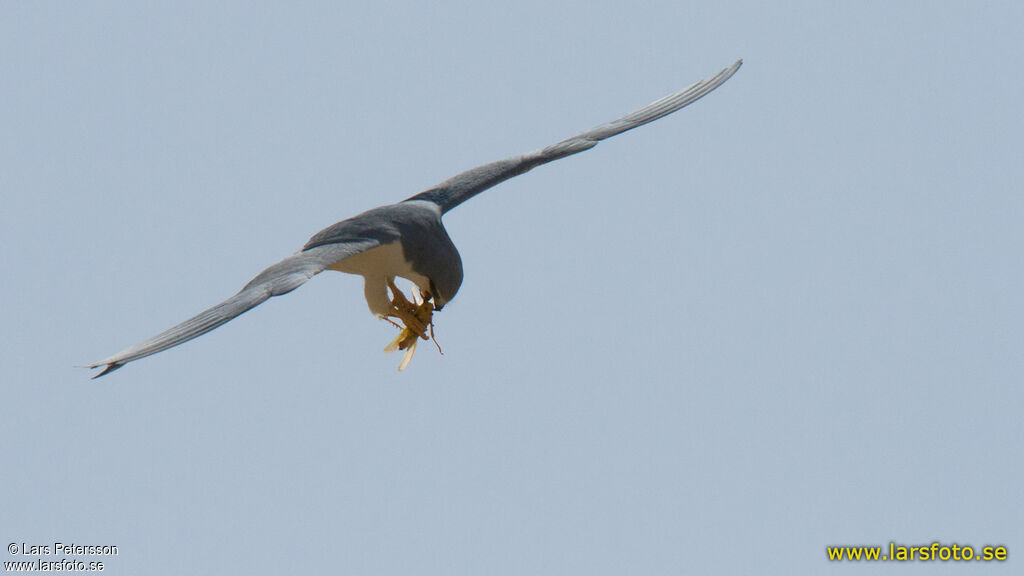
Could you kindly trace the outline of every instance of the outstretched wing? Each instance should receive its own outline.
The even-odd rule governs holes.
[[[446,212],[479,193],[508,179],[526,172],[537,166],[592,148],[600,141],[664,117],[694,102],[714,90],[730,78],[742,66],[742,59],[708,79],[696,83],[683,91],[667,96],[625,116],[539,150],[477,167],[456,175],[433,188],[408,199],[411,200],[427,200],[438,204]]]
[[[110,357],[87,366],[91,368],[106,366],[94,379],[116,370],[125,364],[173,347],[213,330],[274,296],[285,294],[297,288],[329,266],[379,245],[376,240],[359,239],[324,245],[299,252],[265,269],[236,294],[230,298],[173,327]]]

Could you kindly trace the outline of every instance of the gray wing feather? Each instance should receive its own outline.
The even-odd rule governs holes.
[[[433,201],[442,207],[442,212],[446,212],[477,194],[506,180],[526,172],[537,166],[590,149],[600,141],[664,117],[696,101],[717,88],[730,78],[742,65],[741,59],[712,77],[694,84],[682,91],[665,97],[622,117],[536,151],[487,164],[465,171],[410,199]]]
[[[112,372],[125,364],[176,346],[213,330],[274,296],[282,295],[292,291],[329,266],[356,254],[363,252],[378,245],[374,240],[361,239],[348,242],[320,246],[297,253],[265,269],[232,297],[179,324],[104,360],[88,365],[89,368],[106,367],[96,378]]]

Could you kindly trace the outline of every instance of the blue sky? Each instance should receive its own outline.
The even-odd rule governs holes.
[[[129,4],[10,3],[0,9],[0,191],[0,256],[5,268],[0,346],[4,369],[3,536],[7,542],[117,544],[106,570],[126,574],[196,573],[493,574],[831,573],[850,569],[826,561],[825,545],[950,543],[1009,546],[1005,566],[935,564],[929,574],[986,573],[1015,565],[1022,529],[1022,243],[1022,6],[1018,3],[824,3],[525,2],[499,6],[474,3]],[[78,365],[98,360],[216,303],[332,222],[412,195],[468,167],[550,144],[709,76],[742,56],[746,65],[727,85],[682,112],[505,183],[450,212],[445,223],[461,253],[467,276],[458,297],[435,318],[444,356],[423,345],[406,373],[382,350],[395,330],[367,312],[360,279],[330,272],[195,341],[92,382]],[[857,566],[864,574],[902,570],[898,563]]]

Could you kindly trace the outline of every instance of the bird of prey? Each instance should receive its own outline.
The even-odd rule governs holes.
[[[287,294],[326,269],[364,276],[364,296],[373,315],[389,320],[402,331],[384,350],[406,350],[398,370],[406,368],[419,339],[429,340],[433,332],[432,316],[455,297],[463,278],[462,261],[441,220],[445,213],[483,191],[541,165],[593,148],[598,142],[666,116],[698,100],[728,80],[742,65],[741,59],[713,76],[617,119],[535,151],[486,164],[461,173],[399,203],[379,207],[334,224],[315,234],[299,251],[259,273],[234,296],[157,335],[87,367],[106,367],[94,379],[112,372],[131,362],[181,344],[220,326],[274,296]],[[411,302],[394,284],[395,277],[405,278],[415,284]]]

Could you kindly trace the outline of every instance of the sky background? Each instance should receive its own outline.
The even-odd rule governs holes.
[[[0,291],[2,543],[118,545],[119,557],[101,557],[112,574],[867,574],[911,571],[930,574],[1019,574],[1024,547],[1024,390],[1024,279],[1021,2],[524,2],[183,3],[5,2],[0,8]],[[435,318],[444,357],[424,342],[406,373],[382,349],[396,331],[368,314],[359,277],[328,273],[201,338],[92,382],[80,365],[104,358],[231,295],[260,270],[298,249],[315,231],[367,209],[404,199],[466,168],[551,144],[711,75],[742,56],[746,65],[721,89],[674,115],[507,182],[457,208],[444,220],[467,270],[459,296]],[[928,544],[1007,545],[1011,559],[1003,564],[837,564],[826,561],[826,545]]]

